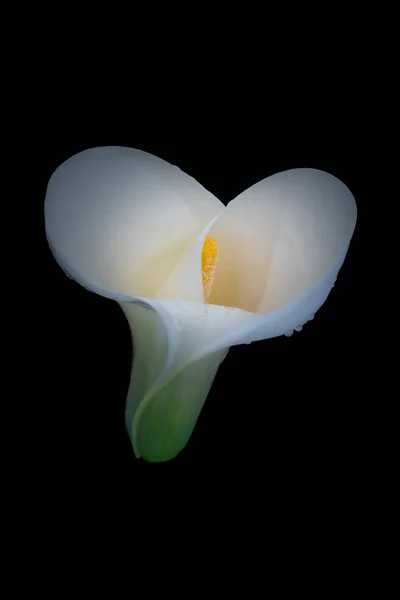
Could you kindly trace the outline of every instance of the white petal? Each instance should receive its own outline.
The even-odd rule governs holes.
[[[90,289],[114,298],[135,295],[155,297],[160,286],[166,282],[181,259],[209,222],[225,209],[224,205],[192,178],[176,167],[150,154],[135,149],[120,147],[104,147],[87,150],[74,156],[61,165],[52,176],[48,185],[45,203],[46,232],[50,246],[57,260],[68,274]]]
[[[233,306],[260,313],[268,313],[284,305],[313,287],[327,274],[346,252],[355,227],[357,210],[353,196],[347,187],[333,175],[312,169],[293,169],[272,176],[254,185],[228,204],[227,208],[211,229],[210,234],[217,240],[220,250],[220,258],[210,299],[211,303]]]

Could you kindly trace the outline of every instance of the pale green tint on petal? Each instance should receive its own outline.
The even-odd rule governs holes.
[[[126,405],[126,425],[137,457],[141,456],[149,461],[164,461],[173,458],[186,444],[194,428],[219,366],[228,352],[228,348],[220,348],[215,352],[199,357],[206,340],[214,339],[219,329],[212,331],[214,325],[222,324],[222,314],[226,312],[220,307],[211,308],[211,319],[205,320],[208,314],[206,305],[188,302],[158,301],[139,299],[134,303],[120,303],[131,327],[134,352],[134,359]]]
[[[57,260],[67,273],[86,287],[112,297],[127,295],[155,297],[160,286],[164,284],[198,235],[226,207],[197,182],[178,168],[157,157],[139,150],[121,147],[103,147],[83,151],[64,162],[53,174],[48,185],[45,202],[45,216],[46,232],[50,246]]]
[[[168,334],[168,329],[159,313],[148,305],[136,303],[126,304],[122,302],[121,307],[127,318],[130,326],[133,343],[133,359],[131,377],[132,384],[129,388],[126,403],[125,413],[127,429],[130,433],[133,417],[140,403],[164,373],[167,364],[168,354],[171,350],[171,340]]]
[[[126,424],[136,455],[149,460],[163,461],[174,457],[187,443],[207,396],[218,367],[228,351],[229,346],[221,346],[221,341],[228,332],[233,333],[240,325],[254,320],[256,316],[241,310],[184,301],[137,298],[133,303],[122,302],[121,306],[129,322],[133,338],[134,359],[126,405]],[[216,350],[210,351],[211,344],[218,346]]]
[[[210,230],[210,235],[217,240],[220,250],[220,257],[210,298],[211,303],[233,306],[263,314],[268,313],[284,305],[317,284],[346,252],[355,227],[357,211],[353,195],[342,182],[330,174],[314,169],[294,169],[273,175],[254,185],[229,203],[226,210]]]
[[[178,373],[167,379],[161,387],[157,387],[150,396],[144,399],[137,412],[133,421],[131,434],[135,455],[151,462],[160,462],[174,458],[186,445],[193,431],[218,369],[229,349],[223,349],[189,364],[181,369]]]

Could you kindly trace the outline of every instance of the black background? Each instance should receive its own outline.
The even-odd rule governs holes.
[[[370,409],[365,397],[364,360],[367,349],[365,345],[362,283],[365,222],[370,209],[362,175],[368,167],[361,158],[362,143],[347,122],[339,129],[334,125],[327,127],[325,119],[304,127],[283,129],[274,125],[274,114],[250,126],[245,119],[227,124],[222,131],[215,117],[212,125],[202,125],[192,114],[163,128],[147,117],[142,122],[107,125],[107,129],[91,115],[90,126],[82,114],[78,124],[65,113],[57,115],[45,134],[40,155],[40,176],[38,206],[42,212],[47,182],[58,165],[77,152],[94,146],[119,145],[141,148],[179,166],[225,203],[257,181],[279,171],[297,167],[311,167],[324,170],[338,177],[351,189],[358,206],[358,221],[347,257],[327,301],[302,331],[289,338],[283,337],[232,348],[219,370],[193,434],[185,449],[172,461],[153,465],[135,458],[124,425],[124,406],[132,357],[131,339],[125,317],[117,304],[87,291],[65,276],[47,248],[43,221],[41,227],[45,283],[41,303],[41,330],[45,355],[40,371],[44,391],[37,408],[41,420],[40,459],[50,477],[60,478],[74,488],[111,486],[117,494],[136,483],[138,474],[148,471],[154,474],[182,467],[198,466],[221,472],[244,467],[266,477],[277,477],[283,481],[310,477],[315,480],[337,476],[353,479],[369,467],[370,458],[365,449]]]

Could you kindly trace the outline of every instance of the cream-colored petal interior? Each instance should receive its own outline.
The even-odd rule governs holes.
[[[157,157],[136,149],[121,147],[102,147],[83,151],[64,162],[55,172],[49,181],[45,203],[46,232],[52,250],[63,268],[72,276],[88,287],[101,293],[101,289],[129,295],[155,297],[158,290],[166,281],[208,223],[226,207],[197,182],[178,168]]]
[[[204,303],[204,292],[202,280],[202,265],[201,261],[202,255],[202,249],[209,230],[215,221],[220,217],[216,216],[193,241],[189,249],[182,257],[170,276],[157,292],[157,298],[164,299],[173,299]]]
[[[229,203],[225,211],[210,230],[209,234],[217,240],[220,255],[210,299],[211,304],[231,306],[263,314],[268,313],[284,305],[314,286],[328,272],[348,246],[355,227],[357,211],[355,201],[350,191],[340,180],[325,172],[313,169],[293,169],[269,177],[251,187]]]

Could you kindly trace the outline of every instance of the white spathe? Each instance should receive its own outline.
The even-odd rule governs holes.
[[[332,175],[313,169],[296,169],[276,174],[256,184],[225,206],[193,179],[169,163],[140,150],[116,147],[89,149],[72,157],[56,170],[49,182],[45,204],[46,234],[55,258],[68,274],[89,289],[119,302],[131,327],[135,354],[126,408],[126,423],[136,455],[152,461],[167,460],[174,457],[188,442],[219,365],[231,346],[288,334],[308,321],[326,300],[346,255],[356,222],[357,211],[353,196],[346,186]],[[220,254],[209,304],[204,304],[201,271],[202,247],[207,234],[217,239]]]

